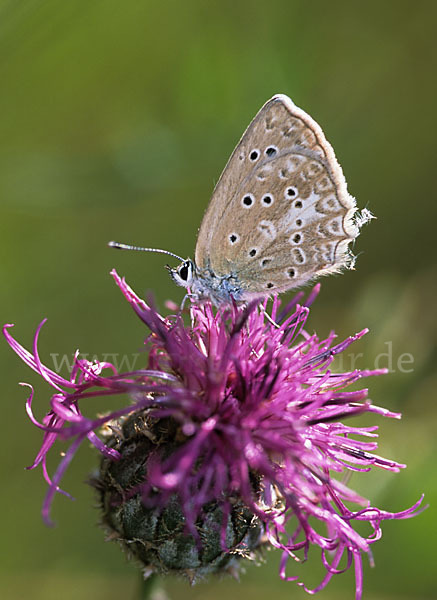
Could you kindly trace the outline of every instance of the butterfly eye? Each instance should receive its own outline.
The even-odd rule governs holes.
[[[181,279],[186,282],[189,278],[191,273],[191,267],[189,263],[185,262],[178,270],[178,274]]]
[[[260,155],[260,151],[258,149],[254,149],[250,152],[249,157],[249,159],[253,162],[254,162],[258,159]]]
[[[171,276],[174,282],[178,285],[185,287],[189,287],[192,283],[195,278],[194,273],[194,268],[192,260],[187,260],[174,269],[168,267]]]

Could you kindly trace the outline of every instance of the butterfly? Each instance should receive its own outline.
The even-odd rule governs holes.
[[[301,286],[321,275],[338,272],[345,268],[353,268],[354,258],[348,247],[359,234],[361,225],[373,217],[369,211],[357,212],[355,200],[348,192],[346,182],[333,150],[319,125],[285,95],[279,94],[267,101],[249,125],[232,154],[216,185],[199,230],[194,259],[185,260],[171,252],[110,242],[116,248],[163,252],[181,260],[181,265],[168,269],[175,283],[189,289],[189,297],[195,302],[210,300],[216,305],[260,299]]]

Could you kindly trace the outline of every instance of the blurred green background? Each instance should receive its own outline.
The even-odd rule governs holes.
[[[377,472],[352,478],[352,484],[386,510],[400,510],[412,504],[423,491],[432,507],[416,519],[385,524],[384,539],[374,546],[376,569],[365,568],[365,599],[434,598],[437,586],[435,563],[436,446],[435,301],[437,293],[435,263],[435,139],[437,2],[430,0],[376,2],[304,0],[222,1],[6,0],[0,1],[0,273],[2,322],[15,322],[14,335],[29,348],[37,325],[45,316],[49,319],[40,338],[40,354],[52,366],[51,353],[131,353],[139,350],[145,333],[108,275],[114,266],[141,295],[152,289],[161,308],[168,297],[179,303],[184,293],[170,282],[162,256],[115,252],[105,246],[110,239],[166,248],[186,257],[193,254],[197,229],[215,183],[229,155],[250,120],[265,101],[278,91],[289,95],[321,124],[334,148],[359,207],[368,206],[379,218],[364,229],[354,251],[360,254],[356,271],[325,279],[308,325],[322,336],[334,328],[342,337],[368,326],[372,331],[350,351],[364,354],[356,360],[359,367],[390,366],[391,375],[368,381],[373,402],[404,413],[402,422],[375,419],[381,427],[380,453],[409,464],[407,470],[396,475]],[[36,415],[44,415],[50,391],[2,342],[0,347],[5,389],[3,394],[0,594],[7,600],[135,598],[139,575],[114,544],[104,543],[92,492],[83,482],[96,462],[95,452],[84,446],[67,474],[63,485],[77,497],[75,503],[59,496],[53,505],[57,528],[46,529],[39,515],[45,487],[40,470],[27,472],[42,438],[23,412],[26,391],[16,383],[24,380],[36,386]],[[303,591],[278,579],[279,553],[271,552],[262,568],[250,566],[240,582],[215,580],[190,588],[185,582],[171,581],[167,586],[173,600],[235,598],[256,600],[275,594],[276,598],[307,598]],[[353,599],[353,573],[335,578],[320,599]],[[399,356],[412,354],[412,362],[399,364]],[[89,407],[92,414],[107,408],[97,403]]]

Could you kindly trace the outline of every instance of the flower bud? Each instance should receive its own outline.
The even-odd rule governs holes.
[[[264,543],[264,528],[262,523],[249,509],[237,495],[229,500],[231,508],[227,515],[220,498],[208,502],[202,506],[194,523],[195,532],[189,532],[185,515],[191,508],[183,506],[177,494],[163,495],[143,484],[147,481],[149,464],[157,460],[161,461],[170,456],[184,444],[184,437],[177,422],[170,418],[154,419],[147,410],[135,413],[110,425],[111,433],[106,445],[117,450],[121,457],[116,461],[103,456],[98,477],[93,479],[92,484],[98,489],[103,516],[103,524],[110,532],[110,539],[115,539],[144,566],[146,572],[185,574],[193,583],[197,578],[211,573],[226,572],[236,575],[240,557],[255,558],[255,551]],[[253,475],[252,480],[254,491],[260,485]],[[192,498],[193,506],[197,498]],[[143,493],[148,488],[148,495]]]

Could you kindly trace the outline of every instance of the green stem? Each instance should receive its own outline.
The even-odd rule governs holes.
[[[141,600],[152,600],[152,594],[156,586],[157,580],[157,575],[153,574],[146,579],[142,577],[140,585],[139,593],[138,598]]]

